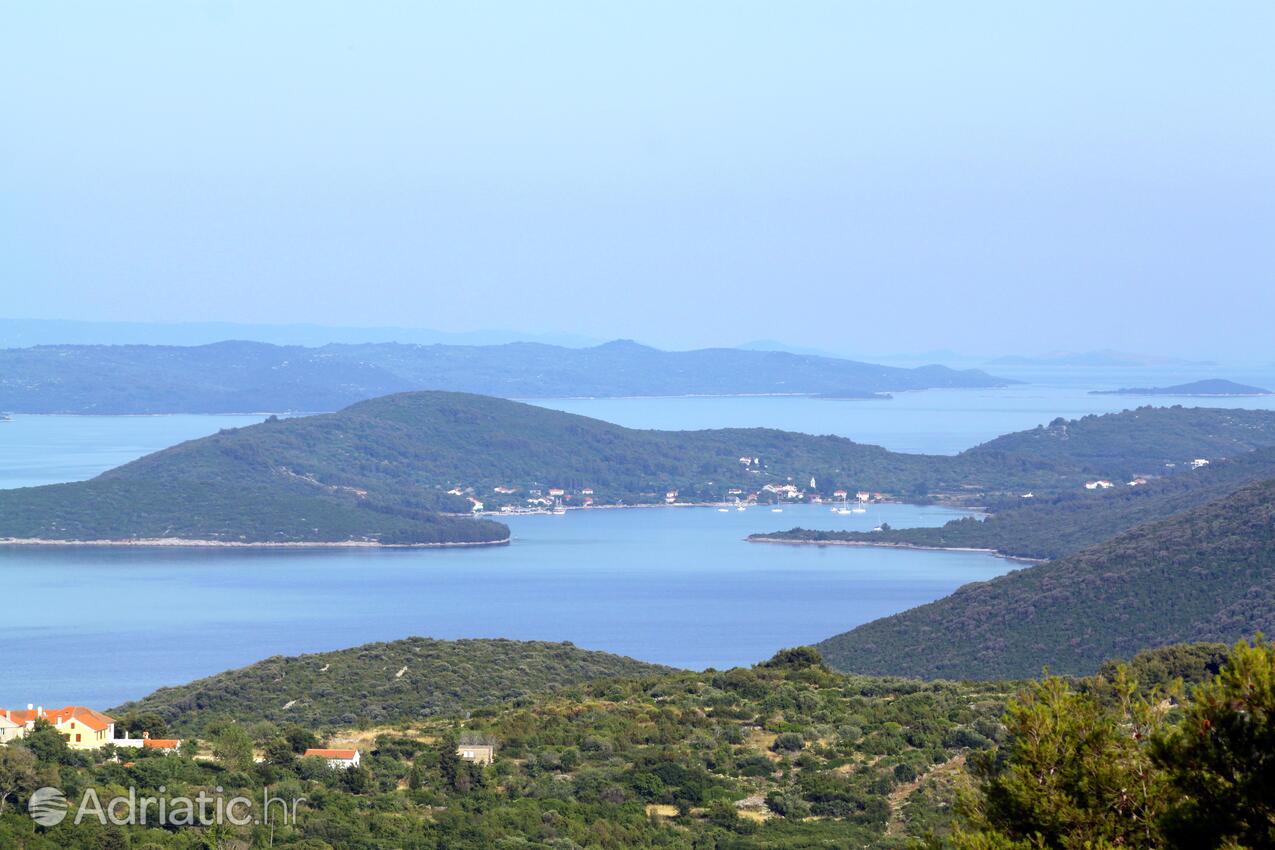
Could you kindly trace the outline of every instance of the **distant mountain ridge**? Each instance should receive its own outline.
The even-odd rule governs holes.
[[[679,352],[663,351],[629,341],[619,340],[589,348],[572,348],[534,343],[512,343],[495,346],[375,344],[332,344],[314,348],[231,341],[201,346],[45,346],[0,350],[0,410],[19,413],[135,414],[145,413],[318,412],[336,410],[360,400],[413,390],[447,390],[513,398],[770,394],[866,396],[913,389],[997,387],[1013,383],[976,370],[955,370],[940,366],[904,368],[776,351],[713,349]]]
[[[228,340],[242,340],[284,346],[319,346],[335,343],[359,344],[370,343],[497,345],[515,342],[533,342],[570,347],[593,346],[605,341],[596,337],[567,333],[531,333],[524,331],[493,329],[465,331],[441,331],[427,328],[392,326],[340,326],[295,322],[283,324],[213,321],[161,322],[0,318],[0,348],[22,348],[44,345],[88,345],[201,346]]]
[[[1066,558],[1019,570],[989,581],[966,585],[942,600],[860,626],[817,645],[831,664],[845,671],[939,678],[993,678],[1033,676],[1045,665],[1054,673],[1085,674],[1094,672],[1105,660],[1172,643],[1211,641],[1228,643],[1242,637],[1275,629],[1275,479],[1245,486],[1235,493],[1167,519],[1145,524]]]
[[[1238,383],[1223,379],[1207,379],[1166,387],[1134,388],[1123,388],[1115,390],[1100,390],[1090,391],[1095,395],[1160,395],[1183,396],[1253,396],[1272,395],[1271,391],[1263,388]]]

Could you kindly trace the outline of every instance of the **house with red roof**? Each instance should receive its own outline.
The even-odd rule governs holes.
[[[70,748],[79,750],[98,749],[114,741],[115,733],[115,720],[109,716],[82,706],[66,706],[55,710],[29,704],[25,711],[0,709],[0,741],[24,736],[33,729],[37,720],[45,720],[62,734]]]
[[[360,763],[360,752],[356,749],[343,749],[311,748],[304,752],[303,757],[316,757],[326,759],[329,767],[333,769],[346,769],[358,767]]]
[[[24,724],[9,718],[7,710],[0,709],[0,745],[21,737],[25,734],[26,729]]]
[[[121,737],[115,739],[112,743],[119,748],[129,748],[157,750],[167,754],[176,752],[181,748],[182,739],[167,739],[151,738],[148,732],[143,732],[141,738],[131,737],[125,731]]]

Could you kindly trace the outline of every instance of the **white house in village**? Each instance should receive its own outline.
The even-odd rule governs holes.
[[[316,757],[325,759],[331,769],[347,769],[358,767],[361,761],[360,751],[356,749],[344,749],[310,748],[304,752],[303,757]]]
[[[765,484],[762,489],[763,491],[775,494],[786,499],[798,499],[803,495],[801,490],[792,484],[784,484],[780,485],[774,484]]]

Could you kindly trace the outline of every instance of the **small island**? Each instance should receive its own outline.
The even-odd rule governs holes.
[[[1223,379],[1209,379],[1165,387],[1135,388],[1124,388],[1113,390],[1096,390],[1089,393],[1096,395],[1144,395],[1222,397],[1272,395],[1271,391],[1263,388],[1241,384]]]

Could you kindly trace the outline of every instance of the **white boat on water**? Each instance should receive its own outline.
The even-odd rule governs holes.
[[[728,513],[729,509],[725,507],[721,507],[717,509],[717,511],[723,513]]]
[[[735,510],[741,512],[746,510],[746,507],[741,504],[736,506]]]
[[[771,509],[771,512],[775,513],[779,513],[783,512],[783,508],[777,507]]]

